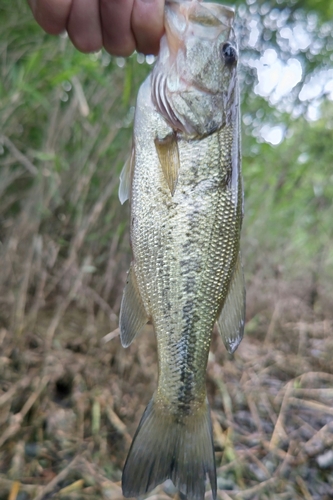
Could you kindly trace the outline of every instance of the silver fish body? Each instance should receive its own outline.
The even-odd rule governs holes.
[[[120,199],[126,199],[126,186],[130,186],[131,214],[131,236],[133,259],[123,297],[120,315],[121,340],[124,346],[128,346],[148,320],[152,320],[157,338],[159,372],[157,389],[142,418],[125,465],[123,475],[123,491],[125,496],[140,496],[169,477],[189,500],[202,500],[205,492],[205,477],[209,475],[214,498],[216,494],[216,477],[211,424],[206,394],[205,377],[212,332],[215,321],[229,352],[234,352],[243,335],[245,295],[239,245],[243,211],[239,123],[239,101],[237,77],[237,51],[233,28],[233,13],[229,8],[213,4],[203,4],[195,0],[171,3],[166,6],[166,34],[161,44],[161,52],[153,72],[142,85],[138,95],[134,129],[134,145],[131,160],[125,168],[120,189]]]

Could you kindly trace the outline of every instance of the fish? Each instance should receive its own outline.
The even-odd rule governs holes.
[[[121,203],[130,200],[130,231],[133,256],[122,297],[119,319],[120,337],[123,347],[129,346],[148,322],[152,322],[157,339],[158,371],[157,387],[142,417],[132,442],[122,473],[122,489],[125,497],[136,497],[145,494],[167,479],[171,479],[176,487],[189,500],[204,500],[207,476],[215,499],[217,492],[216,470],[210,410],[206,392],[206,371],[212,335],[215,322],[228,352],[233,353],[243,337],[245,312],[245,290],[240,251],[240,236],[243,217],[243,190],[241,169],[240,102],[238,83],[238,51],[234,25],[234,10],[225,6],[193,0],[165,2],[165,33],[161,40],[160,51],[153,70],[139,89],[135,113],[132,152],[121,173],[119,196]]]

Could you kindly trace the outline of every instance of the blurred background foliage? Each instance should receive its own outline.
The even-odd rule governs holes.
[[[53,37],[44,34],[34,21],[25,2],[3,0],[0,7],[1,73],[0,100],[1,139],[0,148],[1,174],[0,236],[4,270],[1,274],[4,325],[23,314],[35,299],[35,313],[47,304],[46,297],[69,290],[80,268],[87,287],[97,291],[118,312],[119,294],[129,260],[128,208],[120,206],[117,197],[118,176],[130,148],[130,138],[137,88],[151,68],[143,56],[135,54],[126,60],[112,57],[104,51],[89,55],[79,53],[65,36]],[[333,193],[332,150],[333,103],[332,72],[333,46],[330,2],[311,0],[300,2],[294,0],[274,2],[248,0],[248,4],[236,1],[241,64],[243,131],[243,164],[246,205],[243,241],[246,274],[250,276],[259,269],[266,273],[279,272],[289,279],[301,276],[314,280],[332,278],[332,197]],[[28,255],[32,265],[22,290],[22,273]],[[274,146],[268,142],[271,133],[278,135]],[[22,304],[17,298],[20,293],[24,295],[29,290]],[[42,268],[47,273],[41,279]]]
[[[32,19],[25,1],[2,2],[0,9],[1,71],[1,157],[1,215],[0,236],[3,261],[1,277],[2,293],[6,303],[2,304],[7,325],[11,307],[15,308],[12,318],[22,317],[31,304],[20,304],[19,296],[26,302],[35,300],[35,313],[46,304],[40,304],[40,298],[56,292],[65,293],[70,289],[77,273],[81,269],[87,285],[93,283],[106,301],[118,301],[113,294],[113,282],[122,281],[121,272],[128,262],[129,245],[127,231],[128,210],[120,205],[117,198],[118,176],[129,151],[136,90],[150,68],[147,64],[138,64],[136,56],[127,60],[111,58],[107,53],[84,55],[75,50],[66,37],[55,38],[45,35]],[[22,290],[22,274],[27,257],[31,264]],[[120,260],[120,268],[114,265]]]
[[[151,68],[144,57],[136,54],[126,60],[109,56],[105,51],[85,56],[75,50],[65,36],[55,38],[47,35],[35,24],[24,1],[2,1],[0,9],[1,98],[1,184],[0,227],[1,249],[6,262],[1,278],[2,287],[7,288],[5,314],[9,314],[8,301],[11,307],[17,307],[17,294],[21,285],[21,268],[27,255],[33,261],[40,259],[39,270],[34,265],[26,285],[31,289],[27,300],[32,300],[40,283],[40,269],[46,265],[48,295],[57,288],[48,282],[62,284],[61,269],[82,268],[86,281],[117,309],[119,305],[119,284],[129,260],[128,227],[128,209],[120,206],[117,199],[118,175],[130,148],[130,137],[137,87]],[[243,164],[246,204],[244,239],[245,269],[250,275],[257,268],[276,269],[290,277],[318,274],[332,278],[332,197],[333,193],[332,150],[333,103],[332,73],[333,45],[330,1],[257,1],[249,0],[247,4],[238,1],[238,29],[241,54],[241,66],[243,130]],[[288,84],[278,91],[279,80],[267,90],[259,90],[258,78],[270,78],[267,68],[274,72],[272,62],[280,62],[278,69]],[[264,130],[281,135],[275,147],[265,140]],[[293,84],[293,74],[288,63],[298,61],[298,82]],[[56,253],[51,271],[48,261],[50,252]],[[270,56],[265,64],[265,54]]]
[[[79,342],[88,341],[91,356],[86,364],[97,376],[88,375],[85,384],[93,390],[107,382],[99,372],[99,366],[116,371],[125,380],[112,387],[117,413],[111,422],[122,433],[117,414],[132,422],[140,416],[137,410],[130,410],[122,400],[134,385],[120,349],[116,348],[115,364],[103,362],[104,348],[97,350],[97,340],[116,327],[122,291],[130,258],[128,203],[121,207],[117,196],[119,173],[130,151],[135,101],[138,87],[150,70],[153,58],[135,54],[127,59],[112,57],[104,51],[88,55],[78,53],[66,36],[52,37],[44,34],[35,22],[24,0],[0,0],[0,353],[0,377],[14,381],[17,374],[36,365],[23,355],[31,347],[43,345],[41,358],[45,364],[47,350],[64,348],[60,355],[66,360],[65,349],[86,352]],[[242,242],[244,266],[248,287],[247,333],[261,341],[266,331],[272,341],[276,320],[273,310],[288,316],[291,308],[295,321],[307,318],[332,319],[333,238],[333,150],[332,145],[333,123],[333,3],[325,0],[248,0],[232,2],[237,7],[237,27],[240,49],[245,216]],[[63,325],[62,318],[72,307],[81,313],[76,327]],[[92,429],[99,429],[99,403],[91,392]],[[5,471],[14,452],[12,446],[0,456],[0,472]],[[56,398],[62,387],[67,387],[66,376],[55,383]],[[150,375],[137,391],[145,397],[147,380],[154,380],[155,375]],[[290,307],[274,309],[280,296]],[[0,438],[0,445],[9,440],[11,427]],[[37,412],[36,421],[40,428],[32,433],[38,434],[44,420]],[[123,449],[119,450],[118,462],[124,459]],[[69,330],[75,334],[69,345]],[[322,356],[332,356],[328,348]],[[15,412],[18,402],[7,412]],[[6,418],[0,419],[0,425],[6,425]],[[298,371],[295,359],[292,366]]]

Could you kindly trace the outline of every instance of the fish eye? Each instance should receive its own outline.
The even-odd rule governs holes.
[[[235,48],[229,43],[224,43],[221,50],[222,54],[223,57],[227,66],[231,66],[237,62],[237,52]]]

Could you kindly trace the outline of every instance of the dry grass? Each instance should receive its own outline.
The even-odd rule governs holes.
[[[154,334],[150,326],[127,351],[120,346],[116,317],[111,320],[106,311],[97,306],[90,311],[70,304],[61,315],[57,309],[39,313],[34,328],[25,330],[19,341],[10,329],[2,329],[0,335],[1,352],[0,365],[1,382],[0,405],[0,499],[82,499],[87,498],[122,499],[120,484],[121,470],[135,428],[156,384],[156,355]],[[276,284],[268,283],[260,300],[249,286],[250,317],[247,324],[247,334],[233,358],[227,354],[218,335],[214,335],[208,370],[207,383],[212,412],[218,471],[219,499],[331,499],[333,490],[333,369],[331,360],[333,355],[332,318],[318,317],[306,304],[306,300],[294,294],[276,300]],[[150,498],[173,498],[176,493],[168,481],[152,492]],[[279,296],[288,291],[285,283],[278,283]],[[261,304],[255,312],[255,304]]]

